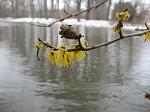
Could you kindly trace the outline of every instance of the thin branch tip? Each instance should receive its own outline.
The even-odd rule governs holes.
[[[145,22],[145,26],[148,31],[150,29],[147,23],[148,22]]]
[[[38,41],[43,41],[39,38],[38,36]]]
[[[128,38],[137,36],[138,38],[139,34],[141,36],[149,32],[150,32],[150,30],[145,30],[145,31],[134,33],[123,35],[122,34],[122,38],[119,37],[110,41],[106,42],[91,46],[90,48],[90,46],[85,48],[81,47],[77,48],[67,49],[68,52],[79,51],[87,51],[99,48],[105,46],[107,46],[111,44],[116,42],[125,38]],[[45,43],[44,41],[40,39],[40,43],[41,42],[46,46],[49,48],[50,48],[57,51],[58,50],[60,50],[58,48],[51,46],[50,45]]]

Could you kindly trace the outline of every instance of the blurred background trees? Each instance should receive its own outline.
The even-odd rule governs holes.
[[[25,17],[30,17],[34,18],[35,17],[54,18],[59,18],[65,16],[64,10],[69,13],[74,13],[79,12],[94,5],[103,1],[104,0],[0,0],[0,17],[12,17],[16,18]],[[140,0],[135,0],[134,2],[131,0],[131,2],[125,2],[122,0],[115,2],[114,0],[110,0],[104,4],[96,9],[92,10],[94,11],[89,11],[77,17],[78,20],[82,19],[81,18],[89,20],[89,19],[100,20],[115,20],[115,13],[119,11],[121,11],[127,8],[128,8],[132,16],[131,15],[130,21],[144,21],[148,19],[149,21],[150,13],[150,4],[148,4]]]

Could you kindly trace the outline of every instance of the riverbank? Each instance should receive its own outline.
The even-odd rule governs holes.
[[[76,25],[81,25],[89,27],[104,27],[111,28],[115,22],[114,21],[100,20],[88,20],[82,19],[79,21],[76,20],[78,19],[67,19],[62,22],[55,23],[58,24],[63,23],[67,24]],[[38,25],[48,25],[53,22],[57,20],[53,18],[47,18],[49,19],[43,18],[13,18],[9,17],[7,18],[0,18],[0,21],[10,22],[21,23],[30,23]],[[124,23],[124,29],[131,30],[141,29],[145,29],[144,23],[143,25],[139,24],[136,24]]]

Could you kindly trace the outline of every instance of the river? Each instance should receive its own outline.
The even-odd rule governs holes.
[[[145,92],[150,92],[150,43],[145,43],[143,37],[125,39],[105,47],[89,51],[88,56],[84,60],[79,63],[75,63],[71,68],[64,68],[55,66],[49,63],[47,59],[44,56],[44,49],[40,53],[41,61],[37,61],[36,54],[35,44],[37,41],[38,36],[44,40],[52,41],[50,42],[56,47],[58,40],[58,25],[48,28],[37,27],[22,23],[12,23],[0,22],[0,112],[150,112],[150,101],[144,98]],[[100,28],[81,26],[76,26],[76,30],[80,32],[87,37],[90,45],[108,41],[117,37],[118,35],[109,28]],[[133,33],[129,31],[123,31],[126,33]]]

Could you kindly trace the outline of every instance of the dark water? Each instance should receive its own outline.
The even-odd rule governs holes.
[[[62,68],[51,65],[43,55],[44,51],[41,51],[40,57],[42,61],[37,61],[36,57],[36,53],[34,45],[38,36],[45,40],[50,40],[55,45],[57,45],[58,39],[57,30],[59,26],[54,26],[51,28],[41,28],[32,26],[25,24],[14,24],[1,22],[0,25],[0,112],[150,112],[150,101],[144,98],[144,91],[150,91],[150,43],[144,43],[143,37],[133,38],[124,40],[103,48],[90,51],[88,57],[80,63],[77,63],[69,69]],[[97,28],[91,27],[89,28],[82,26],[75,28],[86,36],[90,44],[98,43],[108,41],[119,35],[112,32],[111,29],[105,28]]]

